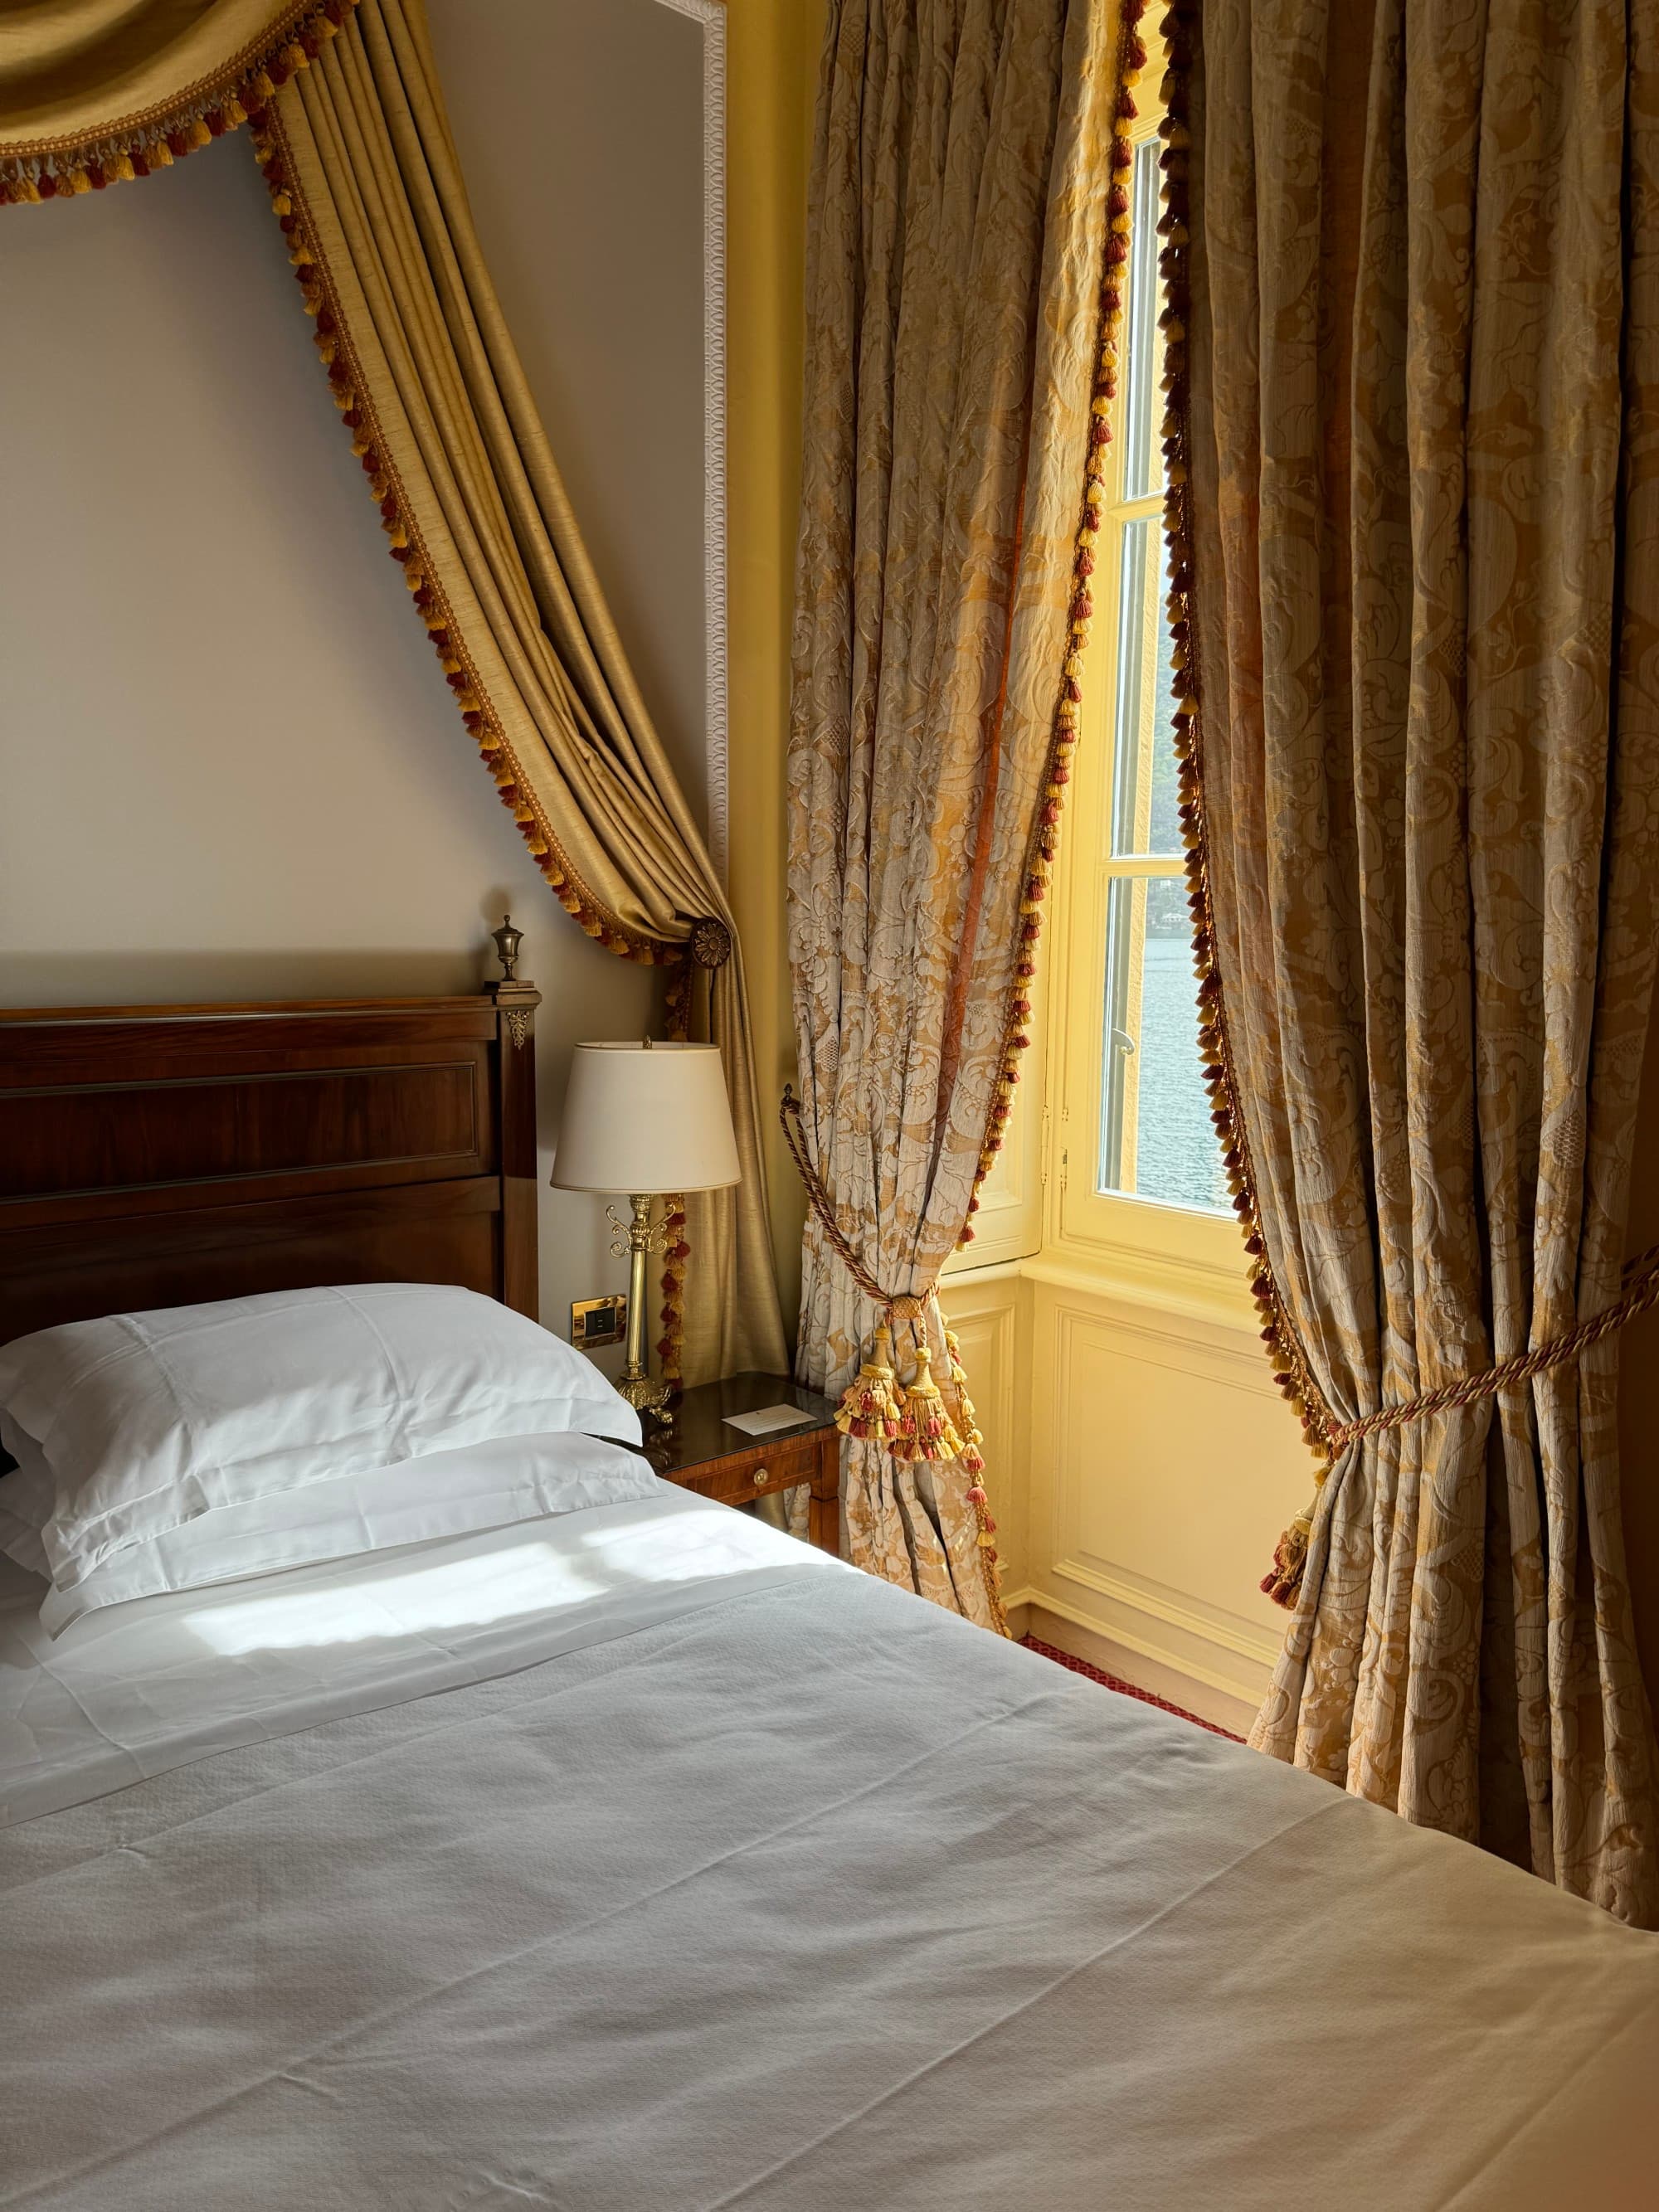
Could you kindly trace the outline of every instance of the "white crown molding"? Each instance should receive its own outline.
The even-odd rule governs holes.
[[[726,236],[726,11],[724,0],[658,0],[659,3],[699,24],[702,32],[704,429],[706,724],[705,756],[709,852],[720,882],[726,880],[729,833],[729,733],[727,603]]]

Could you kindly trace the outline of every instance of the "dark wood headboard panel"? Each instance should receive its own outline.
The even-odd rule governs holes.
[[[474,997],[0,1012],[0,1343],[43,1327],[104,1314],[334,1282],[395,1279],[453,1282],[486,1292],[533,1316],[537,1309],[534,988],[509,982]]]

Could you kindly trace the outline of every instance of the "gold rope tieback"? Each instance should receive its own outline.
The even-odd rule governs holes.
[[[791,1086],[786,1086],[780,1106],[780,1124],[813,1214],[848,1274],[884,1316],[861,1352],[860,1370],[842,1395],[835,1423],[843,1435],[876,1445],[896,1462],[960,1465],[969,1479],[965,1496],[975,1510],[981,1569],[990,1613],[999,1634],[1009,1632],[1000,1597],[996,1529],[983,1484],[982,1434],[969,1396],[957,1338],[941,1322],[955,1415],[931,1371],[932,1353],[922,1326],[929,1306],[938,1312],[937,1288],[931,1285],[925,1292],[890,1293],[864,1263],[840,1225],[830,1195],[807,1154],[801,1107]],[[900,1380],[893,1349],[894,1332],[907,1324],[913,1338],[915,1371],[907,1383]]]
[[[1395,1431],[1452,1409],[1466,1407],[1574,1361],[1659,1303],[1659,1247],[1644,1251],[1623,1268],[1620,1297],[1592,1317],[1528,1350],[1511,1355],[1486,1370],[1461,1376],[1398,1403],[1383,1407],[1347,1423],[1332,1425],[1325,1434],[1329,1457],[1317,1480],[1322,1486],[1339,1455],[1347,1447],[1373,1435]],[[1264,1592],[1282,1606],[1292,1605],[1301,1588],[1313,1517],[1312,1504],[1285,1532],[1275,1552],[1273,1565],[1261,1584]]]

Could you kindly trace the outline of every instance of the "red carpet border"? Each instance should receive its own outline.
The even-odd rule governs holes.
[[[1243,1741],[1242,1738],[1152,1693],[1106,1673],[1084,1661],[1028,1635],[1022,1641],[1024,1647],[1112,1691],[1136,1699],[1232,1741]]]

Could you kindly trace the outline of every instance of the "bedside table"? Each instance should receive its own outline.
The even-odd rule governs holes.
[[[672,1425],[657,1429],[647,1416],[646,1441],[639,1449],[661,1478],[719,1502],[740,1507],[765,1494],[810,1484],[809,1534],[815,1547],[839,1554],[839,1434],[834,1425],[834,1403],[782,1376],[750,1372],[686,1389],[676,1405]],[[800,1425],[754,1437],[725,1425],[726,1415],[790,1403],[802,1412]]]

